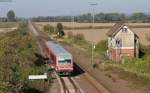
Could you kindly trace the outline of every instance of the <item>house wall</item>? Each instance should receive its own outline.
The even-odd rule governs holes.
[[[122,27],[125,28],[127,28],[127,32],[123,32],[122,29],[113,37],[109,37],[108,40],[108,47],[115,48],[117,48],[116,40],[120,40],[120,47],[127,47],[128,48],[129,47],[134,48],[134,39],[135,37],[133,32],[126,26]]]
[[[120,49],[122,50],[118,49],[112,49],[111,52],[111,58],[109,58],[115,61],[119,61],[125,58],[133,58],[134,56],[134,49]]]
[[[133,32],[126,26],[124,26],[123,29],[122,29],[118,32],[114,38],[116,39],[120,39],[121,41],[121,47],[130,47],[134,48],[134,37],[135,39],[134,35],[135,36]],[[124,28],[128,30],[125,32],[123,30]]]
[[[122,27],[127,29],[127,31],[123,31],[123,29],[122,29],[113,37],[109,37],[108,40],[108,50],[109,58],[115,61],[119,61],[124,58],[129,57],[133,58],[134,57],[139,54],[134,54],[139,52],[136,51],[139,50],[134,48],[137,48],[135,44],[135,34],[126,26]],[[115,42],[117,41],[115,40],[119,40],[119,44]]]

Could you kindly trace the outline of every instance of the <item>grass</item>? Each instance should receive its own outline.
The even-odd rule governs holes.
[[[121,79],[128,81],[128,83],[129,87],[134,89],[144,87],[144,89],[148,90],[149,92],[150,90],[150,84],[149,86],[150,82],[150,78],[149,77],[139,73],[131,70],[125,67],[124,67],[120,64],[108,63],[104,63],[106,64],[99,64],[99,70],[104,72],[106,73],[105,75],[110,78],[112,78],[113,81],[117,81],[118,79],[113,77],[112,75],[117,75],[118,78]]]
[[[0,65],[0,92],[3,93],[9,93],[13,91],[20,93],[33,93],[34,90],[39,91],[39,93],[45,92],[48,88],[48,84],[44,81],[42,80],[36,81],[32,81],[28,80],[28,76],[33,74],[34,75],[42,74],[46,71],[44,65],[40,66],[38,66],[34,63],[39,59],[35,54],[35,53],[39,53],[37,45],[35,40],[28,32],[27,24],[23,23],[21,23],[21,24],[17,30],[15,31],[3,34],[0,35]],[[37,91],[36,93],[38,93]]]
[[[16,26],[20,23],[16,22],[0,22],[0,28],[11,28]]]

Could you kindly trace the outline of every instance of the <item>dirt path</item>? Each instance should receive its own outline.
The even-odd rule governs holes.
[[[113,93],[147,93],[149,92],[144,92],[146,91],[142,88],[136,89],[137,90],[130,88],[130,83],[127,81],[123,80],[119,78],[117,78],[115,79],[110,76],[107,75],[106,72],[101,72],[100,70],[92,68],[90,61],[90,57],[83,51],[77,48],[71,46],[65,45],[63,45],[66,49],[72,53],[75,61],[79,66],[85,70],[92,76],[100,83],[106,88],[112,92]]]

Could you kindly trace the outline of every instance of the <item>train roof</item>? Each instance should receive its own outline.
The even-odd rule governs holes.
[[[66,55],[71,57],[72,55],[61,46],[60,45],[55,43],[51,41],[47,41],[46,43],[48,47],[49,48],[50,48],[55,55],[61,56]]]

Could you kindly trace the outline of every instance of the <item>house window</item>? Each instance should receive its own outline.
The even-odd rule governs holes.
[[[121,40],[119,39],[117,39],[116,42],[117,47],[121,47]]]
[[[120,40],[116,40],[116,43],[117,45],[120,44]]]
[[[127,32],[127,28],[122,28],[122,32]]]

